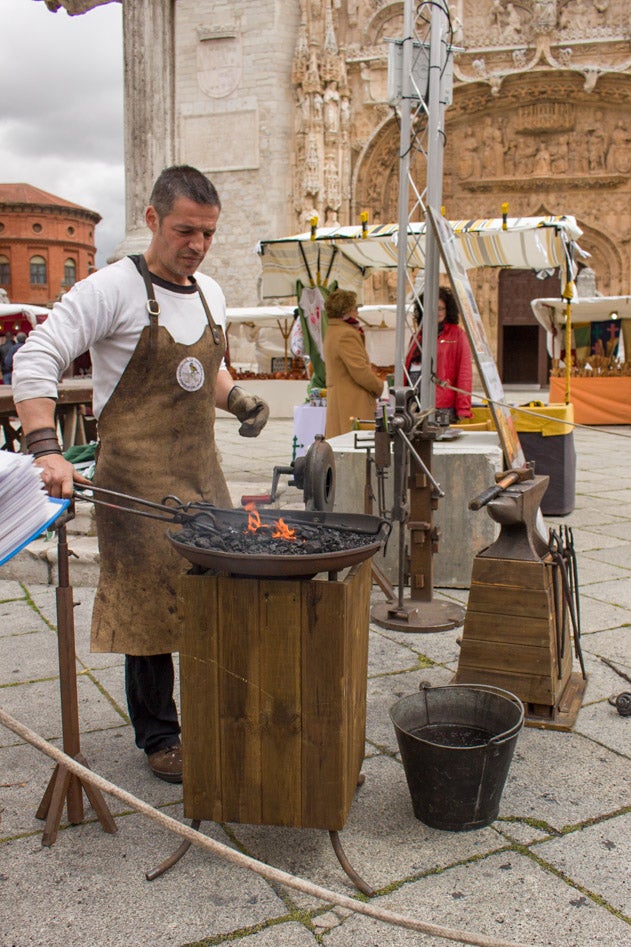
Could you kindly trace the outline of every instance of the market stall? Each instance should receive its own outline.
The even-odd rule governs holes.
[[[254,373],[258,375],[273,375],[290,372],[292,357],[289,339],[294,320],[295,307],[287,306],[257,306],[227,309],[227,326],[231,365],[236,371]],[[394,341],[396,322],[396,307],[391,304],[362,306],[359,310],[359,319],[364,329],[368,354],[373,365],[386,367],[392,365],[394,360]]]
[[[258,246],[262,267],[261,295],[263,299],[295,297],[297,281],[307,282],[314,286],[327,286],[335,280],[340,287],[357,292],[359,299],[363,299],[364,279],[374,273],[397,269],[399,233],[398,224],[327,227],[288,237],[260,241]],[[572,216],[559,216],[457,220],[450,223],[468,268],[485,266],[524,269],[539,271],[560,267],[564,277],[570,272],[572,251],[581,232]],[[407,265],[411,270],[425,268],[426,224],[410,222],[408,226],[407,239],[408,244]]]
[[[0,331],[5,334],[8,330],[13,333],[22,332],[29,333],[39,323],[46,319],[50,311],[45,307],[19,303],[1,303],[0,308]]]
[[[531,304],[534,315],[548,333],[548,350],[552,360],[549,402],[571,402],[574,409],[574,420],[579,424],[631,424],[631,367],[627,353],[631,352],[631,296],[604,296],[599,297],[580,297],[570,300],[570,334],[571,360],[569,365],[565,357],[568,331],[567,318],[567,303],[564,299],[542,298],[533,300]]]
[[[373,274],[398,268],[399,224],[363,225],[312,228],[311,231],[287,237],[260,241],[258,247],[261,263],[261,298],[277,300],[290,297],[298,301],[303,287],[327,289],[333,285],[356,292],[361,302],[365,279]],[[467,269],[484,266],[525,269],[539,271],[560,269],[562,285],[568,282],[572,274],[572,257],[581,232],[572,216],[559,216],[457,220],[449,223]],[[410,222],[407,231],[407,265],[414,275],[425,268],[426,224]],[[391,344],[412,330],[405,311],[402,318],[391,313],[379,326],[385,344],[387,331],[392,324]],[[372,363],[377,363],[370,349],[370,334],[367,333],[367,346]]]

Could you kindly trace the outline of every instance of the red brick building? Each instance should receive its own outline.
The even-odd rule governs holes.
[[[0,287],[6,291],[11,301],[38,305],[49,306],[75,282],[86,277],[94,268],[96,250],[94,233],[101,216],[93,211],[24,183],[0,184]]]

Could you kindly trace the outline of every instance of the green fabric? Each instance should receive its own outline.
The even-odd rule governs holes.
[[[97,445],[96,442],[91,442],[84,445],[75,445],[66,450],[63,455],[65,459],[74,464],[84,463],[94,460]]]

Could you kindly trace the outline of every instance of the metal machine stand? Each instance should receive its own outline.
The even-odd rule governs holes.
[[[64,752],[84,766],[90,765],[81,752],[77,696],[73,590],[69,582],[69,554],[65,523],[74,515],[73,511],[59,517],[55,525],[58,538],[58,585],[56,591],[60,685],[63,746]],[[82,790],[84,790],[105,832],[115,834],[117,828],[101,792],[72,773],[62,764],[57,764],[36,814],[37,818],[46,820],[42,841],[43,846],[52,846],[56,840],[64,806],[67,802],[68,821],[72,824],[80,824],[84,819]]]
[[[385,422],[380,422],[375,433],[375,456],[377,466],[384,468],[390,464],[390,443],[393,438],[394,482],[394,501],[392,517],[399,525],[398,599],[372,606],[371,620],[385,628],[413,632],[447,631],[464,623],[465,610],[455,603],[433,600],[433,555],[437,550],[439,531],[433,524],[433,512],[444,493],[431,472],[432,440],[438,429],[427,434],[422,429],[426,417],[420,412],[412,388],[393,389],[396,413]],[[409,571],[410,575],[410,600],[404,601],[406,563],[405,542],[406,526],[410,537]],[[415,461],[413,470],[410,457]]]

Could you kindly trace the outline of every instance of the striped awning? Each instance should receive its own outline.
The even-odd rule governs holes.
[[[361,298],[364,279],[376,271],[396,269],[398,261],[399,224],[383,224],[370,226],[342,226],[316,229],[314,236],[309,232],[283,238],[260,241],[257,248],[262,264],[262,298],[294,296],[297,279],[306,284],[327,286],[336,279],[339,286],[356,291]],[[511,218],[456,220],[451,222],[467,267],[504,267],[541,271],[561,267],[568,273],[569,261],[581,232],[572,216],[558,216]],[[407,266],[413,270],[424,269],[426,223],[409,223],[407,234]]]

